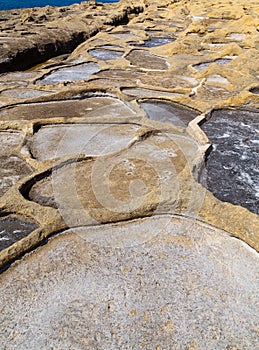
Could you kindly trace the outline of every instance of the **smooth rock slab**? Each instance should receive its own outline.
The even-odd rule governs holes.
[[[206,69],[210,65],[214,63],[221,65],[226,65],[232,62],[233,59],[225,58],[220,58],[222,59],[217,59],[214,61],[207,62],[201,63],[194,65],[193,66],[195,69],[200,70]]]
[[[130,63],[134,66],[145,69],[162,70],[166,70],[169,68],[169,64],[167,62],[164,58],[156,56],[147,51],[143,50],[132,50],[125,58],[130,61]]]
[[[0,196],[2,195],[18,181],[25,176],[31,174],[32,170],[23,160],[16,156],[5,157],[1,156],[0,159],[1,166],[0,171]]]
[[[1,91],[1,96],[18,99],[26,99],[35,98],[48,95],[55,92],[56,91],[43,91],[32,89],[21,88],[18,88],[14,89],[9,89],[2,92]]]
[[[18,131],[13,130],[9,130],[7,131],[0,131],[0,142],[1,146],[0,151],[0,156],[7,155],[8,155],[15,151],[17,148],[21,143],[23,139],[23,133]]]
[[[121,57],[121,56],[125,53],[121,51],[117,51],[113,50],[96,48],[96,49],[89,50],[88,53],[92,56],[98,59],[103,60],[113,60]]]
[[[37,228],[39,226],[34,223],[28,221],[27,222],[28,218],[25,218],[22,220],[18,218],[9,216],[11,217],[6,217],[2,219],[0,219],[0,250],[2,250],[12,245],[12,244],[25,237],[31,232]]]
[[[30,142],[30,150],[32,155],[37,159],[41,161],[53,159],[64,156],[83,154],[89,156],[98,156],[110,154],[126,147],[133,139],[140,128],[138,125],[122,124],[65,124],[46,126],[42,127],[33,137]]]
[[[140,98],[158,98],[167,97],[172,98],[180,94],[176,94],[159,90],[155,90],[142,88],[122,88],[121,91],[125,94],[129,96]],[[1,113],[0,111],[0,115],[1,117]]]
[[[258,288],[258,255],[245,244],[212,227],[181,217],[166,217],[155,217],[117,224],[71,229],[57,236],[46,245],[26,257],[0,276],[1,296],[0,302],[1,314],[1,325],[0,340],[3,348],[24,350],[51,349],[162,349],[256,349],[258,342],[258,309],[256,292]]]
[[[37,84],[54,84],[67,81],[75,81],[84,80],[88,79],[91,75],[99,71],[99,67],[97,63],[89,62],[91,63],[86,63],[77,65],[75,66],[57,69],[46,75],[41,79],[37,81]]]
[[[17,120],[24,119],[28,120],[64,117],[94,117],[96,118],[101,117],[102,119],[106,117],[111,118],[116,118],[135,117],[136,113],[132,109],[127,106],[127,104],[120,100],[112,97],[101,96],[99,97],[91,97],[79,99],[64,100],[39,103],[24,104],[1,110],[0,113],[0,120]]]
[[[211,117],[207,122],[203,124],[202,128],[212,143],[213,149],[209,156],[204,170],[201,177],[201,181],[217,198],[237,205],[241,205],[253,212],[259,214],[258,200],[259,196],[259,170],[258,166],[259,152],[259,135],[258,122],[259,114],[257,110],[232,110],[217,110],[212,113]]]
[[[145,110],[147,114],[150,119],[155,120],[162,122],[171,123],[174,125],[182,127],[187,127],[189,122],[198,116],[199,112],[179,105],[159,100],[147,100],[139,104]]]

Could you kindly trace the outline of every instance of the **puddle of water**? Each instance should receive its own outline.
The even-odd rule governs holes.
[[[2,219],[0,219],[0,250],[2,250],[10,246],[14,243],[20,240],[25,237],[39,226],[36,224],[13,217],[6,217]]]
[[[97,63],[89,62],[91,63],[86,63],[75,66],[57,69],[58,70],[53,71],[41,79],[42,80],[37,81],[37,84],[53,84],[68,81],[75,81],[84,80],[88,79],[91,75],[99,71],[99,67]]]
[[[259,94],[259,87],[255,87],[255,88],[250,89],[250,92],[254,94]]]
[[[107,49],[101,49],[97,48],[88,51],[90,55],[98,59],[103,60],[113,60],[121,57],[124,53],[125,52],[111,50]]]
[[[58,158],[63,156],[83,154],[89,156],[97,156],[110,154],[123,148],[126,147],[133,138],[140,127],[132,124],[64,124],[60,125],[43,126],[32,138],[30,149],[33,156],[37,159],[41,161]]]
[[[204,170],[201,177],[201,183],[215,195],[219,199],[225,201],[244,207],[255,213],[259,214],[258,197],[259,199],[259,169],[258,165],[259,145],[259,124],[258,126],[259,115],[258,111],[232,110],[217,110],[212,113],[212,118],[202,125],[202,128],[213,144],[213,149],[209,156]]]
[[[179,105],[167,102],[162,102],[158,100],[149,100],[141,103],[140,102],[140,106],[145,110],[147,114],[150,119],[155,120],[162,122],[171,123],[176,126],[187,127],[188,123],[195,118],[200,114],[198,111],[192,110]]]

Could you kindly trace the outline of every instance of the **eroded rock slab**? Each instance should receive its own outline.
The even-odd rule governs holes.
[[[162,122],[171,123],[177,126],[183,127],[187,127],[188,123],[199,115],[199,112],[191,109],[186,108],[182,106],[161,100],[147,100],[140,103],[140,106],[145,110],[147,114],[150,119],[155,120]]]
[[[213,145],[213,149],[208,158],[202,177],[201,182],[220,199],[237,205],[241,205],[253,212],[258,214],[259,182],[258,156],[259,152],[259,131],[258,127],[259,113],[257,110],[251,111],[247,110],[232,110],[217,110],[212,113],[211,117],[207,122],[203,124],[202,128],[210,139]]]
[[[14,243],[23,238],[27,236],[27,235],[38,227],[37,224],[33,223],[28,220],[28,218],[23,218],[22,220],[16,217],[8,216],[10,217],[5,217],[1,219],[0,220],[0,250],[2,250],[10,246]]]
[[[129,145],[130,141],[132,141],[141,127],[137,125],[127,124],[64,124],[58,125],[44,126],[35,134],[30,142],[30,150],[33,156],[40,161],[58,158],[63,156],[76,155],[98,156],[110,154],[121,150]]]
[[[154,349],[237,349],[241,346],[246,349],[256,349],[258,336],[257,329],[258,311],[256,292],[258,288],[258,257],[254,251],[243,243],[216,229],[188,219],[176,217],[153,217],[129,222],[94,227],[71,229],[56,237],[47,244],[25,258],[0,276],[1,294],[0,304],[1,310],[1,331],[0,339],[3,347],[25,349],[51,348],[104,349],[131,349],[135,348]]]
[[[87,98],[66,100],[37,103],[24,104],[1,110],[0,113],[0,120],[19,120],[24,119],[28,120],[64,117],[94,117],[96,118],[101,117],[103,118],[108,117],[116,118],[135,117],[135,113],[132,109],[128,107],[126,103],[116,98],[105,96],[101,96],[97,97],[91,97]]]

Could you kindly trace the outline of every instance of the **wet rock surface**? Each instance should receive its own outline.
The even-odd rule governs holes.
[[[139,104],[145,110],[147,114],[150,119],[168,123],[172,123],[174,125],[182,127],[187,127],[188,123],[199,115],[199,112],[194,110],[188,109],[183,106],[178,105],[167,102],[163,102],[160,100],[147,100]]]
[[[23,349],[74,347],[78,349],[93,348],[167,348],[177,349],[188,348],[210,349],[215,348],[256,348],[257,338],[256,276],[258,267],[258,259],[255,252],[239,241],[218,230],[209,227],[199,222],[177,217],[158,217],[99,227],[78,228],[66,231],[24,259],[22,263],[14,266],[0,277],[2,293],[1,303],[2,313],[2,326],[1,342],[3,346]],[[15,301],[19,292],[19,304]]]
[[[207,122],[203,124],[202,128],[211,140],[213,149],[209,155],[201,178],[201,182],[221,200],[230,202],[237,205],[241,205],[258,215],[259,181],[258,157],[259,151],[259,131],[258,127],[259,117],[259,112],[256,110],[252,111],[240,110],[218,110],[212,112],[211,117]]]
[[[212,0],[182,1],[167,0],[151,1],[122,0],[115,4],[99,4],[91,1],[62,8],[50,7],[3,12],[0,16],[0,115],[0,213],[3,230],[8,229],[9,242],[0,252],[0,268],[9,267],[1,276],[1,304],[0,341],[4,349],[104,349],[233,349],[255,349],[258,341],[256,300],[259,240],[259,224],[256,205],[258,201],[258,146],[258,4],[252,0],[237,0],[234,5],[227,0],[218,3]],[[208,172],[207,183],[199,184],[199,177],[204,167]],[[37,227],[26,226],[24,236],[15,235],[16,228],[22,231],[23,223]],[[205,164],[212,143],[214,148]],[[26,71],[7,72],[26,68],[31,68]]]
[[[34,223],[27,221],[22,220],[15,217],[11,217],[1,218],[0,219],[0,250],[4,249],[10,246],[19,240],[27,236],[27,235],[38,227],[38,225]]]

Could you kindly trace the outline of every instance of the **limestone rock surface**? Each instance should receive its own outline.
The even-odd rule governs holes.
[[[258,263],[259,237],[258,202],[258,146],[259,74],[258,69],[259,47],[259,4],[254,0],[219,1],[123,0],[115,4],[99,4],[93,1],[59,8],[50,7],[0,12],[0,250],[0,302],[1,306],[0,341],[3,349],[106,349],[253,350],[258,348]]]

